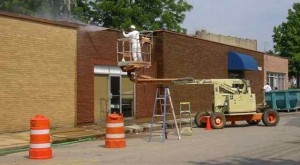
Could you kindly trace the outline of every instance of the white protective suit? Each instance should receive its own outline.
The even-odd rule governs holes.
[[[141,52],[141,48],[139,40],[139,35],[140,33],[136,30],[134,30],[132,31],[127,34],[123,31],[123,35],[126,37],[130,38],[131,45],[132,51],[131,49],[132,53],[133,59],[135,61],[139,60],[141,63],[142,59]]]
[[[263,90],[264,88],[265,92],[268,92],[272,90],[271,86],[267,84],[265,86],[264,84]]]

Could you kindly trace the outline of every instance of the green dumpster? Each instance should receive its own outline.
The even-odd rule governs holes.
[[[265,92],[265,100],[266,102],[272,109],[277,110],[282,110],[290,112],[291,111],[295,111],[299,109],[300,109],[300,89],[292,89],[290,90],[281,90],[275,91]]]

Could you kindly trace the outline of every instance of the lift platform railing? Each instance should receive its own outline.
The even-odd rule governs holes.
[[[118,66],[122,67],[122,70],[127,72],[131,70],[135,70],[141,68],[149,68],[151,65],[151,55],[153,46],[153,32],[151,31],[142,31],[139,38],[140,38],[139,42],[135,43],[131,43],[130,38],[121,38],[117,40],[117,60]],[[141,54],[142,58],[142,61],[134,61],[133,58],[133,53],[140,54]],[[140,49],[133,50],[132,48],[134,45],[132,44],[138,44],[140,45]]]

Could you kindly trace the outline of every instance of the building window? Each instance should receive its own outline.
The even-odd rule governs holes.
[[[281,73],[275,73],[267,72],[267,83],[268,81],[273,90],[275,89],[275,86],[278,90],[282,90],[285,89],[285,74]]]

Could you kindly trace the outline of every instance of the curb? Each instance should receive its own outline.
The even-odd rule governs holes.
[[[105,137],[106,133],[104,132],[105,128],[101,128],[100,130],[89,129],[79,128],[71,128],[69,129],[55,130],[51,131],[51,143],[53,146],[58,145],[62,143],[82,142],[86,141],[83,139],[97,139]],[[0,156],[3,155],[19,152],[28,150],[30,146],[28,141],[26,145],[26,143],[20,144],[12,144],[9,146],[0,147]],[[125,132],[123,133],[127,134],[143,132],[148,132],[152,124],[148,123],[143,123],[141,124],[134,124],[126,126],[124,126]],[[153,123],[153,130],[158,130],[162,129],[162,123],[156,122],[157,123]],[[167,128],[174,128],[174,122],[173,120],[169,120],[168,122],[167,120]],[[182,121],[182,125],[190,124],[189,119],[185,119],[183,120]],[[179,127],[179,123],[178,121],[178,125]]]

